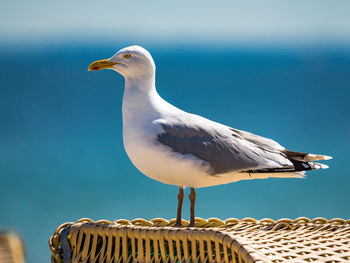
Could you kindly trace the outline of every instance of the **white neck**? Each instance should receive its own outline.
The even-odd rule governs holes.
[[[152,75],[147,75],[140,77],[135,78],[131,77],[125,77],[125,89],[134,89],[136,88],[141,90],[142,91],[146,91],[147,93],[147,90],[155,88],[155,76],[154,74]]]
[[[154,73],[152,77],[133,78],[125,78],[125,88],[123,98],[122,113],[123,111],[123,127],[128,126],[131,122],[135,124],[143,125],[143,124],[147,125],[151,122],[166,115],[172,114],[177,111],[181,111],[179,109],[162,99],[158,93],[155,86],[155,76]]]
[[[152,77],[138,78],[133,79],[131,78],[125,78],[125,88],[123,98],[123,104],[122,108],[123,114],[123,126],[127,125],[129,120],[142,122],[147,121],[144,116],[146,116],[151,119],[158,118],[160,115],[157,109],[157,105],[161,104],[162,99],[157,92],[155,86],[155,79],[153,75]]]

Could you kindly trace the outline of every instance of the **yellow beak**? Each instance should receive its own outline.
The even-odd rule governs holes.
[[[97,70],[112,68],[113,64],[114,65],[119,63],[113,62],[108,62],[109,59],[106,59],[102,60],[96,61],[90,64],[88,68],[88,71],[99,71]]]

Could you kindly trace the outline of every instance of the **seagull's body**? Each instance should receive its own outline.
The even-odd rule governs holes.
[[[198,188],[228,183],[246,179],[266,178],[270,176],[279,177],[299,177],[303,175],[299,172],[291,173],[261,173],[243,172],[253,168],[258,169],[282,167],[293,164],[279,152],[285,149],[271,140],[276,147],[276,153],[267,152],[243,138],[239,133],[245,133],[194,114],[187,113],[175,107],[162,99],[154,88],[145,92],[128,88],[127,82],[123,100],[123,136],[125,149],[133,164],[146,176],[164,183],[180,186]],[[211,151],[212,145],[204,145],[207,138],[201,132],[212,134],[213,140],[235,140],[241,147],[237,148],[238,153],[234,153],[242,156],[218,156],[219,159],[232,159],[231,163],[233,167],[237,159],[248,159],[246,164],[238,162],[237,165],[242,167],[234,167],[216,173],[210,162],[199,157],[200,153],[195,153],[196,148],[189,148],[197,141],[208,148],[208,155],[216,153]],[[182,147],[181,140],[188,144],[188,152],[182,152],[174,150],[175,146]],[[254,159],[250,163],[245,151],[250,148],[254,152],[250,153]],[[166,141],[167,135],[174,145]],[[168,128],[174,130],[166,132]]]
[[[305,170],[328,168],[325,164],[310,163],[310,161],[331,159],[327,156],[302,153],[289,151],[273,140],[235,129],[207,119],[198,115],[188,113],[181,110],[162,99],[157,92],[155,84],[155,66],[151,56],[144,48],[137,46],[133,46],[118,51],[112,58],[96,62],[90,65],[89,70],[97,70],[105,68],[111,68],[123,75],[125,79],[125,89],[123,99],[123,138],[125,150],[133,163],[142,173],[151,178],[163,183],[180,186],[177,225],[181,225],[181,210],[183,198],[183,187],[191,187],[191,225],[194,225],[194,210],[195,188],[224,184],[241,180],[274,177],[303,177]]]

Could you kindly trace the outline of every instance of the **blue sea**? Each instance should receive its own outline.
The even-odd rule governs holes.
[[[175,217],[177,201],[177,188],[154,181],[143,175],[131,164],[123,148],[121,109],[124,82],[121,76],[111,71],[88,72],[87,67],[91,62],[112,56],[122,45],[104,46],[99,48],[83,44],[57,44],[53,46],[9,47],[0,53],[0,228],[14,230],[22,236],[26,245],[28,263],[49,263],[48,240],[58,225],[85,217],[107,220],[162,217],[170,219]],[[169,47],[145,46],[152,54],[157,66],[157,89],[161,96],[178,107],[239,129],[245,130],[274,139],[290,150],[330,155],[335,158],[327,162],[331,169],[308,172],[306,179],[273,179],[245,181],[197,190],[196,216],[204,218],[217,217],[222,219],[251,217],[259,219],[268,217],[273,219],[305,217],[350,218],[350,170],[349,160],[350,138],[350,49],[337,47],[246,48],[242,47],[202,48],[180,46]],[[184,205],[184,219],[189,217],[189,204],[187,199]]]

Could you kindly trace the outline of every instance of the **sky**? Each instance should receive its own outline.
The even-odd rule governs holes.
[[[334,1],[326,0],[314,0],[306,1],[300,0],[274,1],[270,0],[264,1],[187,1],[183,0],[175,1],[126,1],[106,0],[102,1],[80,0],[71,1],[65,0],[58,1],[38,0],[31,1],[23,0],[2,0],[0,11],[0,35],[2,41],[21,41],[25,43],[52,41],[58,40],[63,41],[77,40],[82,37],[99,41],[118,39],[142,39],[146,41],[169,44],[175,42],[238,43],[266,43],[285,42],[298,44],[313,43],[350,43],[350,2],[345,0]]]

